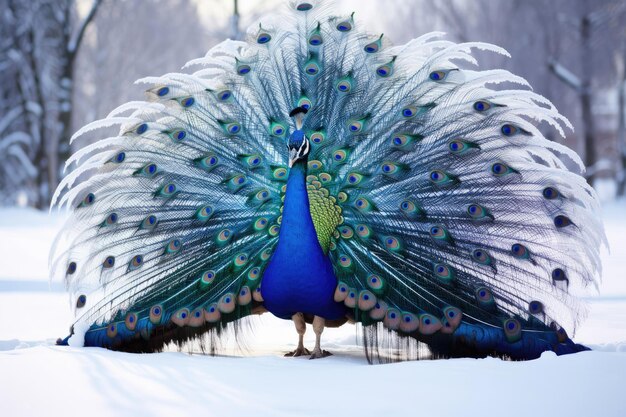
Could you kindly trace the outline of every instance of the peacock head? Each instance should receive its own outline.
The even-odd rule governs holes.
[[[290,112],[290,117],[294,117],[297,130],[290,135],[288,143],[289,159],[289,167],[291,168],[298,160],[306,160],[310,150],[310,144],[308,139],[302,130],[304,116],[306,115],[307,109],[303,107],[297,107]]]

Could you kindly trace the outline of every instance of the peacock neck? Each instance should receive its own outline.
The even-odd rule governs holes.
[[[322,250],[319,244],[313,221],[311,216],[309,200],[306,184],[307,168],[307,158],[296,161],[290,169],[283,208],[281,226],[281,230],[279,236],[279,244],[286,244],[291,247],[298,246],[302,244],[306,244],[308,250]]]

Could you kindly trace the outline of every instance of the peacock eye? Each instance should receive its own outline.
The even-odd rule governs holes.
[[[320,170],[323,168],[323,164],[321,161],[317,160],[313,160],[308,162],[308,168],[310,172],[315,172]],[[308,176],[307,179],[308,181]]]
[[[176,253],[180,251],[182,247],[182,243],[180,239],[174,238],[176,239],[171,239],[167,244],[165,248],[165,253],[168,254],[172,254]]]
[[[269,42],[271,40],[271,36],[269,33],[261,32],[257,37],[257,43],[261,44],[265,44]]]
[[[118,163],[122,163],[125,159],[126,155],[125,152],[120,152],[113,158],[114,162]]]
[[[358,209],[359,211],[364,212],[368,212],[373,211],[374,207],[371,201],[364,197],[359,197],[361,198],[356,199],[354,203],[354,207]]]
[[[232,237],[232,233],[230,229],[227,228],[220,231],[217,236],[217,243],[219,244],[223,244],[229,242]]]
[[[270,196],[270,195],[269,191],[267,189],[263,189],[263,190],[257,192],[255,196],[256,200],[259,202],[264,202],[268,200]]]
[[[173,197],[177,192],[178,191],[176,185],[172,183],[167,183],[169,184],[165,184],[157,193],[157,196],[168,198]]]
[[[453,184],[456,179],[449,174],[441,170],[434,170],[429,173],[429,179],[432,184],[439,186],[444,186]]]
[[[307,11],[312,9],[313,7],[313,5],[309,3],[301,3],[295,8],[299,11]]]
[[[148,163],[143,167],[136,171],[135,171],[134,175],[142,176],[150,178],[153,177],[157,174],[158,170],[157,169],[157,165],[153,163]]]
[[[282,124],[274,122],[272,122],[270,126],[270,133],[272,136],[279,137],[283,137],[286,132],[286,127]]]
[[[194,161],[198,167],[204,170],[209,172],[214,168],[216,167],[219,162],[219,160],[217,156],[213,154],[212,154],[207,155],[207,156],[196,159]]]
[[[343,32],[349,32],[352,28],[352,24],[348,21],[343,21],[343,22],[338,23],[336,27],[338,31]]]
[[[476,289],[475,294],[476,299],[479,303],[484,305],[486,304],[490,304],[494,302],[494,298],[493,295],[489,289],[485,287],[480,287]]]
[[[380,66],[376,69],[376,73],[378,77],[385,78],[390,77],[393,73],[393,66],[391,62]]]
[[[81,308],[85,306],[87,299],[86,295],[82,294],[77,298],[76,304],[76,308]]]
[[[351,134],[356,134],[361,132],[365,129],[366,119],[364,118],[360,119],[353,119],[349,120],[348,124],[348,128]]]
[[[512,245],[511,250],[513,256],[517,258],[524,259],[528,259],[530,254],[527,248],[523,245],[519,243],[516,243]]]
[[[162,87],[157,90],[157,94],[159,97],[163,97],[167,95],[170,91],[169,87]]]
[[[528,308],[528,312],[531,314],[539,314],[543,313],[544,309],[544,308],[543,304],[539,301],[531,301],[529,304]]]
[[[66,273],[69,275],[71,275],[75,273],[77,268],[77,266],[76,262],[71,261],[68,265]]]
[[[378,52],[381,47],[383,34],[382,36],[381,34],[380,38],[375,41],[372,42],[365,45],[364,50],[366,53],[371,54]]]
[[[248,262],[248,255],[245,253],[240,253],[235,256],[233,260],[233,264],[237,267],[239,268],[245,266]]]
[[[498,162],[499,163],[495,163],[491,166],[491,170],[493,174],[497,177],[501,177],[510,174],[518,172],[516,171],[504,163]]]
[[[86,207],[92,205],[95,201],[95,195],[92,193],[88,193],[83,199],[80,204],[79,207]]]
[[[207,270],[202,273],[199,280],[200,287],[205,290],[207,286],[211,285],[214,281],[216,277],[216,275],[215,271],[211,270]]]
[[[142,266],[144,259],[142,255],[135,255],[131,260],[130,264],[129,265],[129,270],[133,270],[138,268],[141,266]]]
[[[220,91],[217,95],[217,98],[221,101],[227,101],[232,96],[232,92],[229,90],[222,90],[224,91]]]
[[[471,255],[472,259],[478,263],[485,265],[490,265],[492,262],[491,258],[489,254],[486,250],[482,249],[476,249],[472,251]]]
[[[325,137],[324,133],[322,132],[315,132],[310,135],[310,141],[314,143],[315,144],[320,144],[324,141]]]
[[[108,269],[112,268],[115,264],[115,257],[113,256],[107,256],[103,262],[103,268]]]
[[[262,161],[262,157],[257,154],[253,154],[255,155],[250,155],[246,157],[242,160],[247,164],[249,168],[253,169],[259,167]]]
[[[553,187],[547,187],[543,189],[543,194],[544,198],[549,200],[553,200],[559,197],[559,193],[557,189]]]
[[[508,318],[510,319],[505,320],[503,324],[504,331],[506,339],[511,343],[517,342],[521,339],[522,335],[522,330],[520,322],[517,320],[512,318]]]
[[[197,209],[195,214],[194,217],[198,220],[202,222],[204,222],[208,221],[213,214],[213,210],[212,206],[208,205],[201,207]]]
[[[312,103],[310,99],[309,98],[305,96],[301,96],[297,103],[297,107],[302,107],[308,110],[312,107]]]
[[[347,181],[348,185],[352,186],[356,186],[362,182],[364,178],[362,174],[356,173],[349,173],[347,177]]]
[[[319,65],[315,59],[311,59],[305,63],[304,70],[305,74],[309,75],[310,76],[314,76],[318,74],[320,70],[320,69]]]
[[[435,81],[440,81],[445,80],[449,71],[443,70],[438,70],[431,72],[429,75],[430,80]]]
[[[483,112],[488,110],[491,108],[491,104],[489,102],[482,100],[478,101],[476,101],[473,106],[474,110],[478,111],[479,112]]]
[[[346,150],[340,149],[333,153],[333,160],[337,163],[341,163],[346,162],[348,156],[348,152]]]
[[[255,221],[254,226],[255,230],[259,231],[264,230],[267,226],[269,222],[267,218],[263,217],[261,217]]]
[[[146,123],[142,123],[135,130],[138,135],[140,135],[146,132],[148,128],[148,126]]]
[[[169,135],[170,137],[176,141],[181,141],[186,138],[187,133],[183,130],[179,130],[169,133]]]
[[[417,113],[417,108],[413,106],[409,106],[411,107],[407,107],[402,110],[402,116],[405,118],[410,118],[416,115]]]
[[[179,101],[182,107],[186,108],[190,107],[195,103],[195,99],[192,97],[187,97],[180,99],[180,101]]]
[[[239,174],[234,176],[228,180],[228,186],[231,190],[236,191],[238,190],[245,185],[246,185],[247,181],[247,177],[243,175]]]
[[[273,171],[273,175],[275,179],[283,179],[285,178],[287,174],[287,170],[285,168],[279,167],[281,168],[277,168]]]
[[[118,222],[118,215],[115,213],[111,213],[106,219],[106,224],[108,225],[112,225]]]
[[[512,136],[518,133],[519,129],[515,126],[511,124],[506,124],[501,127],[501,131],[503,135],[508,136]]]
[[[251,68],[249,65],[245,64],[239,64],[236,70],[238,75],[242,76],[246,75],[251,72]]]
[[[392,145],[397,147],[401,147],[406,145],[408,141],[408,136],[406,135],[395,135],[392,139]]]
[[[399,165],[393,162],[384,162],[381,166],[381,172],[385,175],[389,176],[393,176],[399,173],[401,169]]]
[[[349,79],[342,79],[336,84],[336,88],[338,92],[345,93],[350,92],[352,88],[352,81]]]
[[[399,239],[395,237],[391,236],[387,236],[382,239],[386,248],[387,249],[395,252],[400,250],[401,249],[401,245]]]
[[[309,37],[309,44],[313,46],[318,46],[322,44],[323,43],[323,39],[319,33],[315,33]]]
[[[354,233],[353,229],[351,227],[347,226],[342,226],[339,230],[340,236],[345,239],[350,239],[353,237]]]
[[[476,149],[479,147],[476,144],[457,139],[449,142],[448,147],[451,153],[459,155],[463,154],[467,152],[471,149]]]
[[[154,215],[149,215],[142,221],[140,225],[140,229],[150,230],[157,226],[157,217]]]
[[[572,224],[572,222],[569,217],[568,217],[564,215],[557,215],[554,219],[554,223],[557,228],[561,228],[566,227]]]
[[[413,201],[407,200],[405,200],[400,203],[400,210],[406,215],[410,218],[414,218],[420,215],[420,209]]]
[[[447,265],[442,263],[439,263],[434,265],[433,270],[434,274],[440,279],[445,282],[450,282],[453,278],[453,273],[451,268]]]
[[[238,134],[241,130],[241,126],[239,123],[235,122],[230,122],[232,123],[228,123],[225,125],[225,129],[228,134],[234,135]]]
[[[358,235],[362,238],[369,238],[371,235],[371,230],[368,225],[362,224],[360,224],[356,226],[356,231]]]

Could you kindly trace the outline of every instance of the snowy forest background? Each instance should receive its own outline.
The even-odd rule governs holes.
[[[146,76],[178,71],[186,61],[204,55],[209,48],[228,37],[241,39],[252,20],[281,6],[278,0],[0,0],[0,191],[0,205],[48,208],[51,195],[63,174],[64,161],[71,152],[68,138],[82,125],[105,116],[121,103],[142,97],[142,87],[133,85],[134,80]],[[484,66],[506,68],[526,78],[537,92],[549,98],[575,126],[575,132],[569,132],[565,143],[581,155],[587,167],[587,177],[606,201],[626,192],[626,111],[626,0],[522,0],[488,1],[385,0],[383,14],[379,9],[383,2],[338,1],[344,11],[356,10],[372,31],[382,32],[398,44],[429,31],[440,30],[456,41],[485,41],[505,47],[512,55],[511,59],[492,54],[480,58]]]

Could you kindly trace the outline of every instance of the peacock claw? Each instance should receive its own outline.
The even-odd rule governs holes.
[[[284,356],[287,357],[298,357],[306,355],[310,355],[311,353],[309,350],[303,347],[301,349],[300,347],[295,350],[291,352],[286,353]]]
[[[325,350],[314,350],[312,354],[311,355],[310,359],[316,359],[328,357],[334,355],[330,352]]]

